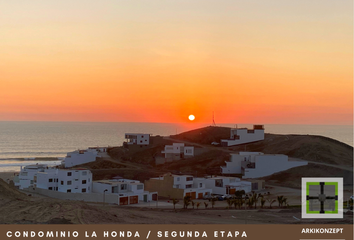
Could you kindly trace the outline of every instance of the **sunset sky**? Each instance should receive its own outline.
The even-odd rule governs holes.
[[[218,123],[343,124],[352,124],[353,118],[353,6],[351,0],[336,1],[332,0],[269,0],[265,1],[253,0],[158,0],[141,1],[133,0],[92,0],[62,1],[34,0],[30,1],[0,1],[0,121],[105,121],[134,122],[188,122],[188,114],[194,114],[197,122],[211,122],[213,112]]]

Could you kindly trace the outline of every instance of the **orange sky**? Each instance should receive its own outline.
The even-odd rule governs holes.
[[[145,1],[61,1],[57,2],[33,1],[19,5],[10,1],[0,2],[0,120],[71,121],[186,122],[189,114],[194,114],[197,122],[211,122],[213,112],[218,123],[281,123],[304,124],[352,124],[353,116],[353,30],[352,1],[285,1],[275,0],[262,3],[258,1]]]

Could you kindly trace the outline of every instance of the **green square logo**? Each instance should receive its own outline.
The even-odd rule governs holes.
[[[343,218],[343,178],[302,178],[302,218]]]

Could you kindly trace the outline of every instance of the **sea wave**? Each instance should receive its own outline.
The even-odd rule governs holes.
[[[27,155],[25,154],[30,155],[37,154],[41,155],[45,154],[52,155],[54,154],[59,155],[66,155],[68,151],[65,152],[61,151],[60,152],[56,151],[49,152],[35,151],[18,151],[14,152],[0,152],[0,156],[3,155],[21,155],[19,154],[23,155]]]
[[[19,161],[34,161],[32,160],[39,161],[53,161],[64,160],[64,157],[26,157],[22,158],[0,158],[0,161],[12,161],[10,160]]]

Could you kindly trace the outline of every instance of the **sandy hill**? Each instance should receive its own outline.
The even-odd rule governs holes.
[[[27,195],[23,193],[22,193],[13,187],[14,186],[7,183],[2,179],[0,179],[0,200],[7,200],[22,199],[27,197]]]
[[[166,172],[189,174],[196,176],[202,176],[212,174],[220,174],[220,166],[225,165],[225,161],[229,160],[230,153],[244,151],[254,151],[272,154],[283,154],[287,155],[291,158],[296,158],[310,161],[309,166],[294,168],[288,171],[273,175],[267,179],[271,182],[285,186],[299,187],[299,181],[291,183],[291,179],[309,176],[343,177],[346,184],[352,185],[353,147],[333,139],[321,136],[305,135],[295,135],[265,134],[265,140],[233,147],[217,147],[210,144],[213,142],[220,142],[221,139],[228,139],[230,134],[230,128],[222,127],[209,127],[197,129],[172,136],[164,138],[160,137],[153,138],[152,144],[146,148],[126,149],[122,147],[112,149],[110,153],[112,160],[127,167],[118,169],[92,169],[98,177],[96,179],[113,177],[115,174],[123,177],[137,179],[142,181]],[[164,145],[173,143],[174,142],[183,142],[189,145],[194,145],[203,149],[203,153],[197,156],[183,160],[179,160],[162,165],[154,166],[154,157],[164,149]]]
[[[243,151],[254,151],[266,153],[280,154],[284,154],[294,158],[300,158],[306,160],[346,166],[353,166],[353,147],[333,139],[327,137],[311,135],[295,135],[265,134],[265,140],[259,142],[246,144],[227,148],[228,149],[236,152]],[[198,129],[172,136],[173,139],[208,145],[210,146],[211,142],[215,141],[218,142],[222,139],[228,139],[230,134],[230,128],[220,127],[210,127]]]

